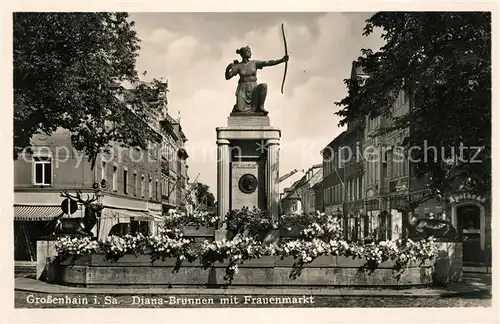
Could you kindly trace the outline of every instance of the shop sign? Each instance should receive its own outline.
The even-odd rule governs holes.
[[[468,193],[464,193],[462,194],[452,195],[449,199],[450,203],[455,204],[453,203],[457,203],[463,200],[475,200],[481,203],[485,203],[486,202],[486,198],[479,195],[472,194]]]

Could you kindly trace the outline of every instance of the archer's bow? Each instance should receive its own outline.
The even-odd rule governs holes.
[[[285,52],[285,56],[288,55],[287,45],[284,28],[284,24],[282,23],[281,27],[282,31],[282,33],[284,44]],[[283,90],[286,77],[288,64],[288,61],[286,61],[285,64],[284,74],[281,87],[281,92],[283,95]]]

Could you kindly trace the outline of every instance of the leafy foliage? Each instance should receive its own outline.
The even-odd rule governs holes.
[[[27,13],[14,13],[13,46],[14,82],[14,156],[29,146],[33,135],[39,133],[50,134],[60,128],[68,129],[72,134],[72,143],[76,149],[84,151],[92,159],[100,152],[107,151],[113,142],[117,142],[124,146],[136,146],[146,149],[152,131],[145,126],[163,105],[163,100],[166,90],[166,83],[156,80],[150,83],[140,83],[135,66],[140,42],[127,13]],[[121,85],[124,80],[136,85],[133,97]]]
[[[116,261],[126,254],[149,254],[152,261],[170,258],[176,259],[174,271],[178,270],[184,260],[192,262],[198,259],[204,269],[210,268],[216,263],[227,263],[225,278],[227,285],[231,283],[238,272],[239,266],[249,260],[270,256],[283,258],[290,257],[295,260],[289,277],[295,279],[300,275],[304,265],[313,262],[318,256],[338,256],[366,260],[366,264],[361,267],[362,271],[373,271],[382,262],[390,260],[394,261],[394,275],[399,278],[410,264],[423,263],[434,258],[438,251],[433,237],[415,242],[411,240],[383,241],[375,243],[349,242],[341,239],[341,229],[335,216],[317,212],[316,216],[312,215],[294,216],[298,219],[280,220],[282,226],[298,226],[301,235],[297,238],[269,244],[265,242],[262,235],[257,231],[248,231],[252,224],[262,229],[274,228],[271,221],[257,223],[257,217],[267,217],[258,210],[246,208],[233,212],[233,215],[239,215],[244,219],[235,231],[239,232],[231,238],[214,241],[204,240],[201,245],[191,238],[185,237],[181,228],[160,227],[156,236],[146,236],[139,234],[135,236],[127,235],[123,237],[111,236],[101,241],[94,241],[87,237],[80,238],[68,236],[59,237],[56,243],[56,249],[61,256],[66,257],[94,254],[104,254],[107,259]],[[186,218],[181,224],[188,224],[193,218],[180,213],[179,218]],[[309,216],[313,221],[305,221]]]
[[[367,117],[371,119],[379,117],[390,120],[389,126],[381,127],[376,135],[381,135],[398,130],[409,129],[405,147],[418,147],[422,150],[413,150],[414,161],[419,160],[416,166],[417,175],[428,174],[432,190],[441,195],[455,189],[458,179],[467,179],[470,191],[483,194],[491,191],[491,14],[486,12],[380,12],[368,19],[363,35],[371,35],[375,28],[383,29],[382,37],[386,43],[378,52],[364,49],[358,63],[369,77],[365,79],[357,78],[345,80],[348,90],[348,96],[335,104],[343,108],[336,114],[342,117],[341,124]],[[391,109],[401,92],[410,97],[410,112],[401,116],[393,115]],[[437,152],[429,150],[425,159],[423,148],[432,146],[438,148]],[[459,153],[461,145],[466,148]]]
[[[210,188],[208,185],[201,183],[197,182],[194,189],[195,191],[197,200],[199,204],[203,204],[207,206],[208,207],[215,207],[215,199],[214,194],[210,192]]]

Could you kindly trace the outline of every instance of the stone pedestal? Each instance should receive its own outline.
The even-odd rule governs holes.
[[[463,268],[463,244],[455,242],[436,242],[438,253],[434,267],[434,279],[437,283],[444,284],[448,284],[454,282],[460,282],[462,278]]]
[[[56,271],[54,262],[58,254],[56,249],[55,240],[44,240],[42,241],[37,241],[37,260],[36,279],[49,282],[53,282],[56,275],[55,272]]]
[[[228,126],[216,128],[217,135],[218,155],[217,181],[218,185],[217,193],[218,213],[222,224],[229,210],[245,207],[256,207],[267,212],[273,219],[278,219],[279,181],[279,144],[281,133],[279,129],[272,127],[268,116],[256,115],[231,115],[228,119]]]

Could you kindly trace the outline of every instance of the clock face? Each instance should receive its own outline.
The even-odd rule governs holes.
[[[239,180],[238,185],[240,190],[244,193],[245,193],[249,194],[254,192],[257,188],[258,183],[257,179],[254,175],[250,174],[244,174]]]

